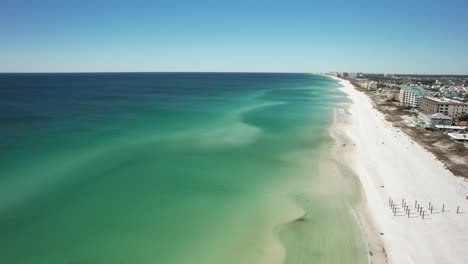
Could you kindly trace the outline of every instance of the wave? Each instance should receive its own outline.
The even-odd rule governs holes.
[[[241,146],[253,143],[260,137],[263,131],[261,127],[246,121],[245,116],[254,111],[266,107],[283,104],[285,102],[261,102],[255,101],[254,105],[247,106],[225,114],[220,120],[207,122],[201,126],[187,129],[174,133],[163,139],[168,140],[174,140],[184,142],[188,142],[193,146],[210,148],[213,147],[228,147]]]

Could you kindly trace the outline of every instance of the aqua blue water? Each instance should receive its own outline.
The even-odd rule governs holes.
[[[352,259],[354,264],[366,260],[358,227],[349,213],[349,203],[355,201],[358,195],[353,186],[350,194],[335,182],[323,183],[322,165],[332,159],[327,154],[334,141],[328,136],[334,107],[346,98],[338,90],[338,83],[328,77],[306,74],[180,73],[99,73],[93,74],[0,74],[0,263],[36,264],[101,263],[327,263]],[[337,188],[338,193],[322,192],[324,187]],[[302,211],[307,217],[296,220]]]

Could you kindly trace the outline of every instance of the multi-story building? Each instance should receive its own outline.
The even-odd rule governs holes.
[[[364,80],[364,81],[359,82],[360,87],[365,89],[372,90],[376,90],[378,86],[377,83],[378,82],[372,81],[368,81]]]
[[[346,72],[337,72],[338,77],[349,77],[349,74]]]
[[[422,112],[418,113],[419,124],[423,127],[429,128],[433,128],[437,126],[438,125],[448,126],[452,125],[452,118],[449,116],[445,115],[441,113],[430,114],[426,114]]]
[[[367,89],[370,90],[376,90],[378,86],[377,82],[373,81],[369,82],[367,85]]]
[[[358,73],[348,73],[348,76],[351,78],[357,78],[358,77]]]
[[[399,100],[403,106],[407,106],[415,108],[419,108],[420,105],[420,101],[423,96],[432,96],[435,94],[422,88],[417,86],[403,86],[400,91],[399,98]]]
[[[442,113],[449,116],[454,117],[458,117],[464,115],[468,113],[468,103],[464,103],[459,101],[445,98],[438,98],[426,96],[421,98],[420,107],[421,111],[428,113]]]
[[[383,95],[387,97],[387,99],[392,100],[397,100],[399,95],[400,90],[396,89],[388,88],[382,88],[378,91]]]

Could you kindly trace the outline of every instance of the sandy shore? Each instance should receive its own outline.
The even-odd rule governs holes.
[[[402,264],[407,263],[435,263],[468,263],[468,199],[468,181],[454,175],[439,161],[431,154],[385,120],[383,114],[375,110],[370,100],[365,94],[358,91],[347,81],[340,80],[344,86],[341,90],[349,96],[352,101],[344,115],[345,117],[340,128],[347,139],[346,152],[351,153],[347,161],[356,174],[364,192],[363,207],[366,216],[361,217],[369,242],[369,248],[377,257],[374,262],[382,262],[382,256],[388,258],[388,263]],[[415,210],[415,202],[423,206],[424,218]],[[397,208],[396,216],[389,205],[389,197],[393,200]],[[408,218],[402,206],[402,199],[411,211]],[[431,214],[429,207],[429,202],[434,207]],[[455,213],[459,206],[459,214]]]

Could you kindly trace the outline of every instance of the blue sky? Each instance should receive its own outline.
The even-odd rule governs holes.
[[[162,1],[102,1],[2,0],[0,11],[0,72],[168,71],[302,72],[347,71],[411,73],[468,74],[468,1],[455,0],[437,1],[402,0],[390,1],[339,1],[335,0],[319,1],[273,1],[242,1],[184,1],[180,0]]]

